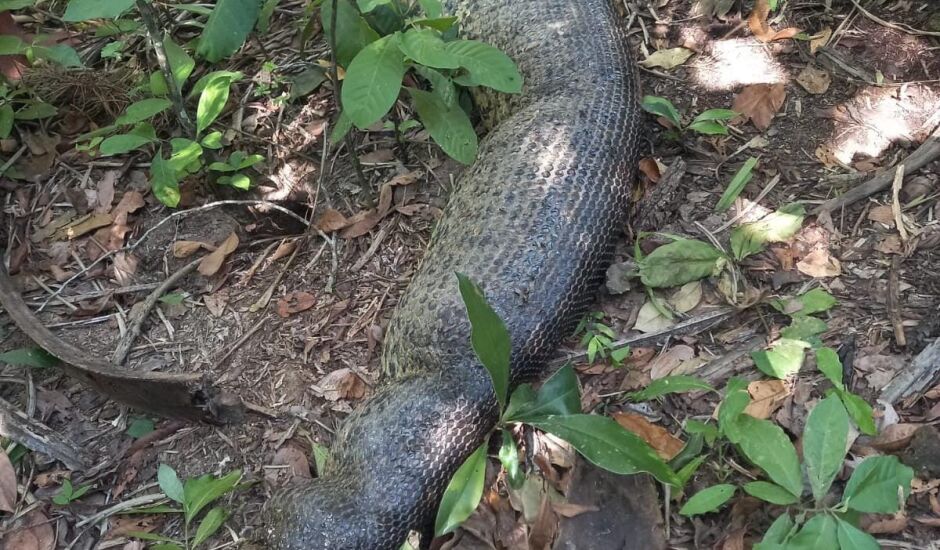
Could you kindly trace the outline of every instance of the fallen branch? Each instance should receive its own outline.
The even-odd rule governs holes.
[[[31,418],[16,408],[10,403],[0,398],[0,436],[7,438],[28,448],[46,455],[61,462],[70,470],[85,471],[91,466],[92,461],[82,448],[62,435],[36,420]]]
[[[932,383],[940,376],[940,338],[938,338],[919,353],[908,368],[901,369],[895,378],[885,386],[878,400],[893,404],[916,396],[927,390]]]

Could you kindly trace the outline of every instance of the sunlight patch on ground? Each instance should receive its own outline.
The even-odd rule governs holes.
[[[691,65],[692,79],[698,85],[710,91],[727,91],[736,89],[743,85],[780,83],[788,81],[788,73],[780,63],[775,59],[770,47],[748,38],[738,38],[708,42],[701,54],[695,58]]]

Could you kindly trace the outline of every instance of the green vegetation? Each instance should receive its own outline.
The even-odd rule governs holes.
[[[64,506],[82,497],[91,487],[90,483],[76,487],[73,487],[71,480],[65,479],[58,493],[52,499],[54,503],[60,506]]]
[[[687,124],[683,124],[683,118],[674,104],[667,99],[656,96],[644,96],[641,103],[642,108],[650,113],[663,118],[670,123],[675,131],[672,137],[677,137],[687,130],[706,135],[728,135],[727,121],[737,117],[739,113],[726,109],[710,109],[702,112],[696,116]]]

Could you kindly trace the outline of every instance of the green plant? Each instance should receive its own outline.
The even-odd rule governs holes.
[[[498,49],[480,41],[455,38],[456,17],[444,17],[440,0],[358,0],[355,6],[350,0],[323,1],[321,10],[322,24],[330,43],[335,45],[336,60],[346,71],[341,94],[343,110],[331,137],[336,143],[354,126],[363,130],[383,119],[395,104],[402,90],[409,94],[419,119],[435,142],[451,157],[468,165],[477,154],[477,137],[469,117],[459,101],[459,88],[483,86],[505,93],[519,93],[522,87],[522,78],[512,60]],[[403,84],[408,72],[430,84],[431,92]],[[334,35],[332,28],[334,19],[338,30]]]
[[[728,135],[727,121],[739,116],[737,112],[726,109],[710,109],[702,112],[693,118],[687,125],[683,124],[683,119],[672,102],[665,98],[654,96],[643,96],[641,104],[642,108],[652,114],[662,117],[671,124],[679,136],[687,130],[706,135]]]
[[[182,509],[169,509],[147,510],[151,512],[175,512],[183,514],[183,540],[177,540],[170,537],[144,532],[132,532],[128,534],[138,539],[160,542],[152,547],[155,550],[189,550],[197,548],[215,534],[228,518],[228,511],[216,505],[203,514],[194,534],[190,536],[191,527],[204,509],[221,497],[238,488],[241,477],[241,470],[236,470],[220,478],[210,475],[206,475],[181,481],[173,468],[165,464],[161,464],[158,470],[158,483],[166,496],[180,505]]]
[[[681,479],[644,441],[606,416],[581,413],[580,392],[576,375],[570,366],[565,366],[544,382],[537,391],[530,384],[520,384],[509,396],[510,337],[502,321],[487,303],[480,288],[462,274],[458,274],[459,287],[471,324],[471,344],[478,358],[490,375],[501,413],[497,429],[502,431],[502,447],[499,452],[500,461],[506,470],[511,485],[518,487],[524,478],[519,466],[519,454],[510,429],[514,424],[526,424],[566,440],[587,460],[612,472],[623,474],[648,472],[664,483],[680,487]],[[446,490],[439,509],[434,531],[440,536],[453,530],[473,512],[483,493],[486,447],[484,442],[466,461],[455,474]]]
[[[616,335],[613,329],[601,322],[604,316],[603,312],[592,312],[580,321],[574,334],[581,337],[580,345],[586,348],[589,363],[594,363],[595,358],[605,359],[609,356],[615,366],[622,366],[623,362],[630,354],[630,346],[617,347],[614,342]]]
[[[36,120],[50,117],[56,114],[57,110],[54,106],[31,97],[26,89],[21,88],[11,89],[6,84],[0,84],[0,139],[7,139],[12,132],[15,120]]]
[[[74,488],[70,479],[65,479],[58,493],[53,496],[53,502],[60,506],[64,506],[80,498],[91,488],[90,484],[82,485]]]

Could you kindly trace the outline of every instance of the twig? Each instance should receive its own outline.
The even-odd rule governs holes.
[[[27,145],[22,145],[9,159],[0,166],[0,176],[4,175],[7,169],[15,163],[18,159],[27,149]]]
[[[293,251],[285,264],[272,282],[258,300],[249,307],[249,312],[255,312],[263,309],[268,305],[273,295],[275,288],[279,285],[285,274],[290,268],[300,249],[306,241],[302,239],[300,243],[296,243]]]
[[[184,131],[190,135],[194,135],[194,127],[188,115],[180,89],[169,63],[163,39],[163,33],[159,25],[159,16],[151,3],[146,0],[136,0],[136,5],[147,30],[147,34],[155,53],[157,61],[166,82],[167,88],[177,116]]]
[[[908,368],[900,369],[894,379],[884,387],[880,395],[879,399],[888,403],[895,404],[901,400],[910,398],[924,391],[937,377],[940,372],[940,338],[938,338],[920,352],[914,359]]]
[[[903,325],[903,319],[901,311],[900,298],[900,288],[899,273],[901,260],[899,255],[895,255],[892,260],[891,267],[889,271],[887,294],[887,306],[889,317],[893,327],[896,342],[899,347],[906,347],[906,338]]]
[[[148,296],[141,304],[134,318],[130,320],[126,333],[116,347],[112,357],[112,363],[116,365],[123,365],[142,329],[144,323],[158,300],[176,283],[195,269],[203,258],[199,258],[184,266],[171,275],[155,289]]]
[[[902,163],[897,166],[895,176],[892,183],[892,212],[899,235],[902,243],[906,243],[908,239],[907,231],[904,224],[903,219],[900,201],[900,193],[902,186],[905,173],[905,165]]]
[[[897,31],[908,34],[922,36],[929,36],[940,37],[940,32],[919,30],[904,24],[892,23],[879,18],[862,7],[857,0],[850,0],[862,15],[874,22]]]
[[[140,506],[144,506],[168,500],[166,496],[162,493],[155,493],[141,496],[117,503],[108,508],[97,513],[77,523],[74,527],[79,528],[96,523],[120,512]]]
[[[229,346],[225,353],[214,363],[217,365],[222,365],[249,339],[268,322],[268,318],[266,314],[262,314],[258,321],[233,344]],[[231,370],[227,370],[218,380],[219,383],[225,382],[236,377],[240,373],[235,373]]]
[[[0,398],[0,435],[33,450],[43,453],[61,462],[71,470],[86,471],[92,462],[83,449],[57,432],[21,412],[10,403]]]

